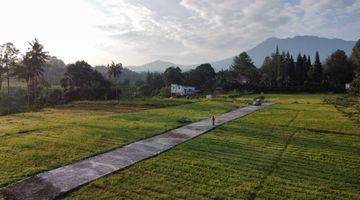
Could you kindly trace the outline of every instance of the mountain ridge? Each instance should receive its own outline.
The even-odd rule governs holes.
[[[276,50],[276,46],[278,46],[280,51],[289,52],[296,57],[299,53],[309,55],[313,59],[316,51],[319,51],[321,60],[323,61],[335,51],[339,49],[344,50],[348,56],[351,54],[351,50],[355,45],[356,41],[347,41],[342,39],[336,38],[329,38],[307,35],[302,36],[297,36],[285,38],[270,37],[260,43],[254,47],[246,51],[252,59],[254,63],[257,67],[261,67],[261,65],[266,56],[270,56]],[[152,71],[163,72],[167,68],[171,66],[176,66],[180,67],[184,71],[190,70],[200,64],[187,65],[183,65],[170,62],[169,61],[155,60],[155,61],[138,66],[134,66],[130,67],[132,70],[140,72],[141,71]],[[217,71],[227,69],[231,66],[234,56],[217,61],[209,62],[213,67]]]

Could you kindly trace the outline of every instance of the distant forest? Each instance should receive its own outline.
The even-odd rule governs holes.
[[[66,65],[63,61],[48,53],[36,38],[29,45],[28,51],[23,55],[19,55],[19,50],[11,43],[7,43],[0,46],[0,114],[6,114],[26,110],[37,109],[48,105],[61,104],[75,100],[92,100],[130,98],[152,96],[159,96],[170,97],[170,84],[177,84],[197,87],[200,95],[232,91],[261,92],[346,92],[345,85],[351,82],[349,92],[353,95],[360,95],[360,40],[356,43],[349,58],[344,51],[338,50],[328,57],[325,62],[321,64],[319,52],[314,55],[292,55],[288,52],[280,52],[276,46],[274,53],[266,57],[261,67],[257,69],[252,60],[245,51],[234,58],[233,63],[229,69],[216,72],[210,64],[202,64],[191,70],[183,72],[179,67],[170,66],[162,73],[145,72],[137,73],[123,67],[121,63],[111,63],[107,65],[93,67],[84,61],[80,61]]]

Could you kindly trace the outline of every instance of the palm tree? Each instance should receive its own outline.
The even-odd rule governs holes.
[[[27,84],[28,98],[28,107],[30,104],[30,100],[33,102],[36,98],[37,93],[37,89],[38,79],[42,77],[44,71],[43,66],[48,58],[48,52],[44,51],[44,47],[40,44],[36,38],[35,38],[33,42],[29,42],[30,46],[29,50],[25,55],[21,64],[16,67],[15,73],[18,77],[23,79],[25,80]]]
[[[116,82],[116,80],[121,74],[123,70],[122,64],[120,63],[116,64],[112,61],[113,62],[109,65],[108,66],[108,75],[110,79],[114,79],[114,82]],[[119,87],[115,86],[116,93],[116,97],[118,100],[119,102],[118,92],[118,88]]]

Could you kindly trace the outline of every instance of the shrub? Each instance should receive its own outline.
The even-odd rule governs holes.
[[[23,90],[19,90],[9,95],[0,93],[0,115],[12,114],[14,113],[23,112],[27,109],[27,105],[26,94]]]
[[[360,96],[360,72],[356,73],[356,74],[353,80],[350,85],[349,92],[350,95],[353,96]]]
[[[56,105],[65,103],[64,100],[63,95],[63,91],[60,89],[55,89],[51,91],[50,90],[47,100],[47,102],[52,105]]]
[[[170,97],[171,95],[170,87],[164,87],[160,89],[160,96],[165,97]]]

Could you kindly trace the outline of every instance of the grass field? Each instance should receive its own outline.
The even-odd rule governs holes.
[[[195,139],[180,145],[169,151],[119,172],[97,180],[65,196],[66,199],[128,199],[277,199],[360,199],[360,125],[349,119],[340,112],[332,105],[328,105],[321,102],[322,95],[267,95],[267,98],[279,104],[227,124]]]
[[[48,108],[38,112],[17,114],[0,117],[0,187],[6,186],[37,173],[58,167],[138,140],[149,137],[179,126],[185,122],[195,121],[209,117],[213,114],[219,114],[236,108],[242,105],[240,101],[232,100],[225,101],[215,100],[155,99],[122,100],[119,106],[116,102],[76,102],[71,105],[67,105],[55,108]]]

